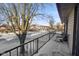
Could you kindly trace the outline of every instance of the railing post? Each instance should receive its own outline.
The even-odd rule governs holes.
[[[17,57],[18,55],[18,47],[17,49]]]
[[[26,52],[27,50],[27,57],[29,52],[28,49],[28,42],[26,45],[26,50],[27,48]]]
[[[33,54],[34,52],[34,39],[33,41]]]
[[[1,53],[0,56],[2,55]]]
[[[39,39],[37,39],[37,54],[38,52],[38,51]]]
[[[49,41],[50,39],[50,31],[49,33]]]
[[[30,44],[30,56],[32,52],[31,51],[31,41]]]
[[[9,51],[9,56],[11,56],[11,51]]]

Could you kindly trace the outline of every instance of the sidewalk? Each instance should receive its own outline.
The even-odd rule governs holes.
[[[69,53],[69,49],[67,43],[66,42],[60,43],[62,42],[57,42],[55,41],[57,34],[47,43],[45,43],[47,44],[43,46],[38,52],[38,53],[33,56],[70,56],[72,54]]]

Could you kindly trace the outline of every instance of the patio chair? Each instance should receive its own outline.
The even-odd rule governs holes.
[[[60,42],[67,41],[68,35],[64,33],[60,34],[57,36],[55,41]]]

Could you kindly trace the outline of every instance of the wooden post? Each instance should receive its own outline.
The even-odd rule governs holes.
[[[67,35],[68,27],[68,19],[69,18],[65,17],[64,28],[64,32],[65,36],[64,41],[67,41],[67,37],[68,33]]]
[[[76,13],[76,17],[74,21],[76,21],[74,25],[76,26],[75,30],[75,34],[74,32],[75,36],[73,38],[73,42],[74,40],[73,45],[73,51],[72,49],[73,55],[78,56],[79,56],[79,4],[77,4],[75,12],[76,12],[75,15]]]
[[[76,47],[75,47],[76,35],[76,28],[77,16],[77,6],[76,4],[74,11],[74,22],[73,33],[73,41],[72,52],[73,57],[75,55],[75,51]]]

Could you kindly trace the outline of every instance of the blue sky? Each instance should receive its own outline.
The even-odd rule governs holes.
[[[44,8],[43,6],[42,9],[41,9],[37,12],[40,12],[47,15],[51,15],[53,18],[55,22],[56,23],[61,22],[60,19],[59,15],[58,14],[57,8],[55,3],[51,4],[52,3],[46,4],[45,4]],[[36,17],[35,17],[32,23],[34,24],[45,25],[50,25],[48,23],[48,19],[45,17],[38,16]],[[0,15],[1,19],[3,19],[5,18]],[[2,23],[2,22],[1,21],[1,23]]]
[[[42,14],[43,12],[45,15],[45,13],[49,15],[53,16],[55,23],[56,25],[56,23],[61,22],[60,19],[57,9],[55,2],[54,4],[49,5],[51,4],[47,5],[46,6],[44,10],[42,10]],[[47,18],[39,18],[39,16],[37,20],[36,18],[33,22],[33,24],[46,25],[48,25],[48,20],[45,19]]]

